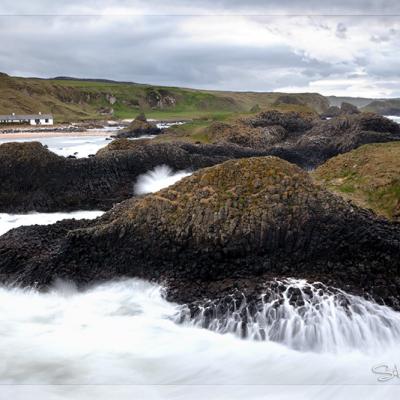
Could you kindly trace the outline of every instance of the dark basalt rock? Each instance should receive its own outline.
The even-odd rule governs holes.
[[[127,127],[117,132],[116,137],[119,138],[136,138],[141,136],[150,135],[157,135],[163,132],[162,130],[152,123],[148,122],[144,114],[141,114],[135,118]]]
[[[234,125],[217,123],[210,126],[208,134],[214,144],[206,145],[182,143],[150,143],[146,140],[135,143],[127,140],[115,141],[99,152],[97,156],[86,159],[66,159],[50,152],[38,143],[9,143],[0,145],[0,212],[51,211],[85,209],[109,209],[114,204],[131,197],[133,193],[133,185],[137,177],[158,165],[165,164],[176,170],[187,169],[194,170],[237,158],[274,155],[305,168],[312,168],[321,164],[330,158],[368,143],[400,140],[400,126],[389,119],[373,114],[364,113],[323,121],[312,115],[304,115],[297,113],[282,113],[275,111],[260,114],[257,118],[242,121]]]
[[[255,118],[240,121],[232,125],[217,123],[210,126],[207,132],[213,143],[232,143],[265,151],[271,155],[275,155],[306,168],[314,168],[334,156],[351,150],[368,143],[400,140],[400,126],[387,118],[371,113],[346,114],[329,120],[321,120],[313,115],[294,112],[284,113],[276,111],[268,111],[260,114]]]
[[[358,114],[361,112],[360,111],[356,106],[352,104],[347,102],[343,102],[340,108],[336,106],[332,106],[328,108],[325,112],[320,115],[323,119],[336,117],[346,115]]]
[[[340,107],[342,113],[345,114],[351,115],[352,114],[359,114],[360,112],[358,108],[354,105],[350,103],[346,102],[342,102],[341,107],[341,109]]]
[[[249,301],[259,296],[265,282],[274,278],[294,277],[320,281],[328,285],[373,298],[399,309],[400,281],[400,225],[379,219],[369,212],[355,207],[314,184],[308,174],[297,167],[275,157],[265,157],[229,161],[220,165],[204,169],[157,193],[123,202],[95,221],[75,223],[61,222],[51,227],[48,235],[42,227],[20,228],[0,237],[0,271],[3,282],[16,282],[20,284],[45,286],[60,278],[74,281],[80,285],[127,276],[143,278],[167,284],[168,298],[181,303],[190,303],[244,295]]]
[[[143,141],[132,141],[124,140],[120,144],[118,139],[112,143],[109,148],[101,151],[96,157],[76,159],[69,159],[56,155],[37,142],[23,143],[8,143],[0,145],[0,212],[23,212],[35,210],[40,212],[67,211],[79,209],[98,209],[107,210],[117,203],[133,196],[133,186],[138,176],[164,163],[175,170],[194,170],[220,163],[232,158],[250,157],[260,155],[264,155],[268,153],[232,145],[195,145],[180,143],[160,144]]]

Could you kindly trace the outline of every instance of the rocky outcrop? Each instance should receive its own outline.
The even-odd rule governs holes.
[[[135,118],[127,127],[120,130],[116,135],[116,137],[121,138],[136,138],[142,136],[156,135],[161,134],[162,130],[152,123],[148,122],[144,114],[141,114]]]
[[[325,112],[321,114],[322,119],[332,118],[345,115],[359,114],[360,110],[354,105],[350,103],[346,102],[342,102],[340,108],[336,106],[332,106],[328,108]]]
[[[353,114],[359,114],[360,112],[358,108],[354,105],[350,103],[346,102],[343,102],[341,105],[341,110],[342,114],[352,115]]]
[[[400,140],[400,126],[387,118],[372,113],[361,113],[341,116],[327,120],[322,120],[311,114],[305,114],[294,112],[284,113],[275,111],[260,113],[257,117],[238,121],[233,124],[227,124],[215,123],[208,128],[207,134],[213,143],[231,143],[264,151],[270,154],[275,155],[306,168],[312,168],[319,165],[328,159],[339,154],[346,152],[368,143],[393,141]]]
[[[375,213],[400,222],[400,142],[392,142],[388,143],[372,144],[363,146],[357,149],[330,159],[314,171],[313,175],[317,181],[334,192],[362,207],[372,209]]]
[[[296,114],[275,112],[261,113],[258,117],[240,121],[233,125],[217,123],[210,126],[208,136],[214,144],[162,143],[115,141],[96,156],[88,159],[66,159],[50,152],[38,143],[11,143],[0,145],[0,211],[5,212],[46,211],[65,211],[79,209],[109,209],[113,204],[133,196],[133,184],[138,176],[159,165],[165,164],[176,170],[188,169],[193,170],[217,164],[234,158],[273,155],[306,168],[318,166],[333,156],[349,151],[366,143],[394,141],[400,139],[400,126],[389,119],[373,114],[361,114],[331,119],[327,121],[317,120],[311,115]]]
[[[81,209],[97,209],[108,210],[115,204],[132,196],[134,184],[138,176],[164,163],[175,170],[194,170],[220,163],[232,158],[248,157],[267,154],[264,152],[232,145],[195,145],[180,143],[152,143],[129,141],[125,139],[113,142],[95,157],[78,159],[69,159],[56,155],[37,142],[23,143],[8,143],[0,145],[0,212],[18,212],[37,211],[41,212],[66,211]]]
[[[48,234],[40,227],[20,228],[0,237],[0,273],[3,281],[31,285],[45,286],[60,278],[74,281],[79,285],[126,276],[141,277],[166,284],[169,299],[182,303],[204,302],[209,299],[220,299],[235,293],[249,300],[259,298],[264,283],[274,278],[294,277],[320,281],[357,294],[370,295],[375,299],[399,309],[400,281],[400,225],[377,219],[373,214],[352,205],[314,184],[308,174],[299,168],[275,157],[263,157],[230,161],[198,172],[170,187],[154,194],[120,203],[101,218],[75,226],[70,222],[62,222],[51,227]]]

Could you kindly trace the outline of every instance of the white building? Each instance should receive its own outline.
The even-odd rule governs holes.
[[[44,114],[40,113],[33,115],[17,115],[14,113],[10,115],[0,115],[0,123],[9,124],[19,124],[42,125],[53,125],[54,121],[53,115],[49,114]]]

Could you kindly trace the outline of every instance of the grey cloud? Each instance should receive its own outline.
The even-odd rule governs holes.
[[[344,23],[338,23],[336,29],[336,36],[341,39],[345,39],[346,38],[347,28]]]
[[[197,36],[193,38],[180,28],[180,24],[186,22],[190,29],[191,17],[148,16],[119,18],[87,16],[73,17],[0,17],[0,71],[18,75],[48,77],[60,75],[94,78],[102,78],[160,84],[214,89],[251,90],[267,91],[289,86],[305,87],[314,81],[351,78],[358,78],[360,69],[366,70],[367,76],[380,81],[400,92],[395,79],[400,67],[398,51],[388,55],[381,52],[380,48],[369,50],[376,43],[398,35],[398,28],[385,23],[387,19],[371,18],[310,18],[310,26],[318,27],[326,33],[337,37],[338,46],[346,46],[351,39],[353,27],[361,26],[365,32],[366,49],[346,58],[341,61],[311,57],[303,48],[292,45],[288,39],[280,44],[247,41],[243,43],[230,40],[228,31],[226,40],[214,40],[210,33],[207,42]],[[88,14],[101,12],[104,7],[118,6],[145,12],[150,9],[147,3],[131,0],[41,1],[41,8],[32,1],[24,0],[19,1],[1,0],[0,13]],[[156,1],[151,3],[155,14],[169,9],[171,13],[192,9],[194,14],[212,10],[222,10],[227,12],[256,14],[266,9],[264,1],[249,1],[223,0],[196,2],[171,0],[166,7],[166,2]],[[318,4],[321,14],[330,10],[314,0],[293,2],[288,0],[267,2],[270,12],[299,12],[303,14]],[[371,13],[379,9],[381,13],[400,11],[400,3],[389,1],[364,1],[362,13]],[[269,28],[268,33],[279,36],[280,32],[291,30],[294,36],[302,35],[301,26],[297,27],[293,18],[271,18],[280,29]],[[337,0],[330,9],[354,14],[360,7],[360,2]],[[219,26],[219,19],[205,17],[199,21],[211,28]],[[263,18],[245,17],[246,21],[264,26]],[[385,28],[378,33],[370,34],[368,28],[376,26]],[[398,49],[397,40],[391,40],[390,45]],[[314,40],[318,43],[319,38],[317,34]]]
[[[204,0],[200,1],[186,0],[174,0],[166,2],[162,0],[155,0],[146,2],[137,0],[88,0],[84,1],[80,0],[43,0],[39,1],[23,0],[16,2],[12,0],[2,0],[0,7],[0,12],[8,14],[20,13],[27,14],[45,14],[58,13],[63,14],[74,11],[80,13],[99,13],[103,8],[120,7],[130,8],[132,13],[136,12],[137,8],[145,5],[144,9],[155,14],[163,14],[208,13],[223,12],[237,14],[243,13],[258,14],[280,13],[285,14],[312,14],[316,15],[323,14],[351,14],[372,15],[385,14],[392,15],[400,12],[400,3],[396,0],[342,0],[337,0],[329,2],[322,2],[318,0],[272,0],[268,1],[262,0],[249,0],[245,2],[241,0]]]

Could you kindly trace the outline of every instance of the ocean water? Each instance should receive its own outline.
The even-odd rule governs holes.
[[[385,117],[390,119],[400,124],[400,116],[385,116]]]
[[[339,399],[397,399],[400,392],[399,379],[395,377],[385,382],[377,381],[384,376],[372,373],[372,368],[383,371],[379,365],[386,364],[391,370],[400,358],[399,313],[354,297],[356,310],[345,316],[339,306],[329,298],[319,299],[331,311],[319,321],[314,320],[314,329],[321,334],[324,349],[309,350],[306,335],[299,341],[305,348],[300,348],[284,341],[242,339],[231,333],[223,334],[195,326],[189,322],[176,323],[182,307],[164,300],[162,287],[141,280],[132,279],[96,285],[80,292],[74,286],[60,282],[48,293],[11,288],[0,288],[0,396],[10,395],[44,400],[51,399],[211,399]],[[382,337],[382,318],[388,318],[393,325],[387,332],[391,340]],[[341,340],[349,334],[366,338],[351,345]],[[303,332],[309,316],[303,316],[297,332]],[[293,324],[293,310],[282,319]],[[362,324],[352,323],[351,313],[356,313]],[[287,329],[282,322],[279,329],[283,338]],[[297,286],[305,283],[292,281]],[[296,331],[290,330],[290,335],[295,335]]]
[[[33,138],[1,138],[0,134],[0,144],[10,142],[25,142],[38,141],[44,145],[48,146],[49,150],[59,155],[67,157],[72,155],[78,158],[84,158],[97,153],[97,151],[109,144],[111,142],[103,135],[76,136],[73,133],[58,137],[40,137],[40,136]],[[99,129],[99,128],[87,130],[90,132],[105,132],[111,135],[116,133],[122,126],[112,126]],[[156,124],[159,128],[166,129],[175,125],[183,124],[183,122],[168,123],[164,122]],[[155,137],[154,135],[145,135],[138,138],[130,138],[130,140],[147,139],[151,139]]]
[[[0,144],[10,142],[27,142],[38,141],[44,145],[48,146],[49,150],[61,156],[65,156],[66,157],[72,155],[78,158],[83,158],[96,153],[100,149],[110,143],[104,136],[74,136],[71,133],[71,136],[53,137],[20,138],[13,139],[13,138],[2,139],[0,135]]]
[[[396,372],[400,367],[400,313],[344,292],[321,291],[321,286],[301,280],[287,280],[285,290],[263,302],[257,313],[245,322],[239,318],[246,305],[244,301],[228,313],[206,323],[201,313],[194,319],[187,318],[186,307],[164,300],[165,288],[136,278],[93,285],[85,290],[78,290],[70,283],[58,282],[48,292],[0,286],[0,399],[77,400],[141,399],[204,400],[266,399],[271,400],[355,400],[398,399],[400,395],[400,378]],[[62,218],[79,217],[86,218],[99,216],[101,212],[13,215],[0,214],[0,230],[34,223],[50,223]],[[167,166],[160,166],[138,178],[134,188],[145,193],[161,189],[190,173],[183,171],[174,174]],[[291,289],[302,292],[304,304],[296,309],[290,301]],[[246,338],[242,335],[245,324]]]
[[[76,211],[67,213],[66,212],[48,213],[41,213],[33,212],[25,214],[14,214],[0,213],[0,236],[12,229],[20,226],[35,225],[48,225],[64,219],[94,219],[102,215],[104,213],[101,211]]]

